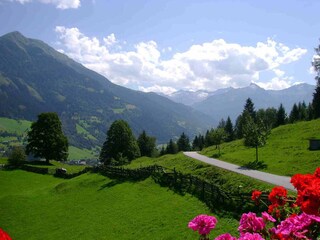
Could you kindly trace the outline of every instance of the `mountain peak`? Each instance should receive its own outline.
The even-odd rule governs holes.
[[[255,83],[253,82],[251,82],[249,86],[249,88],[254,89],[261,89],[261,87]]]
[[[24,41],[28,39],[22,34],[18,31],[14,31],[9,33],[8,33],[2,36],[1,38],[4,38],[12,40],[22,40]]]

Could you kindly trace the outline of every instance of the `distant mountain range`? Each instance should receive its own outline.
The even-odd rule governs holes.
[[[294,103],[305,101],[306,104],[312,101],[315,86],[307,84],[303,84],[295,85],[289,88],[281,90],[266,90],[253,83],[250,86],[242,88],[230,88],[220,89],[214,92],[202,91],[193,92],[189,91],[178,91],[166,97],[172,100],[187,105],[212,117],[217,122],[222,118],[226,119],[229,115],[233,121],[242,112],[246,99],[250,97],[255,105],[255,109],[266,108],[271,107],[278,108],[282,102],[288,114],[289,114]]]
[[[36,120],[38,113],[52,111],[59,113],[66,133],[71,144],[75,146],[88,148],[102,144],[106,137],[107,130],[112,122],[117,119],[123,119],[128,121],[136,136],[144,130],[150,135],[156,137],[159,143],[167,142],[171,138],[175,138],[185,131],[190,137],[213,126],[213,120],[208,116],[182,104],[176,103],[166,98],[153,93],[147,93],[131,90],[114,84],[104,77],[86,68],[65,55],[58,52],[40,40],[26,38],[20,32],[12,32],[0,37],[0,116],[18,119]]]

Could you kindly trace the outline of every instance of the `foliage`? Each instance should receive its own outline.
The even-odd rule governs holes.
[[[45,158],[48,163],[50,159],[51,160],[63,161],[67,160],[68,152],[68,140],[65,136],[62,131],[62,127],[61,123],[57,114],[52,112],[42,113],[38,116],[38,120],[31,125],[31,129],[28,133],[28,143],[26,147],[26,153],[29,154],[31,153],[35,155],[35,157],[41,157]]]
[[[255,123],[251,117],[252,116],[248,116],[246,119],[246,123],[243,127],[244,141],[245,146],[252,147],[256,148],[256,162],[258,162],[258,148],[265,145],[267,140],[267,138],[270,133],[270,128],[260,119]]]
[[[277,118],[275,127],[282,125],[285,125],[287,121],[287,116],[285,110],[285,109],[281,103],[277,111]]]
[[[192,149],[195,151],[201,151],[204,147],[205,145],[205,141],[204,136],[203,136],[200,134],[199,134],[196,136],[195,137],[192,143]]]
[[[226,142],[230,142],[230,141],[234,140],[234,130],[232,122],[229,116],[228,116],[224,129],[227,135],[226,140]]]
[[[102,147],[99,158],[101,162],[103,162],[108,165],[112,162],[112,159],[114,159],[114,163],[122,163],[127,161],[125,160],[131,161],[136,158],[140,156],[140,152],[138,144],[135,138],[129,125],[126,121],[122,120],[115,120],[111,125],[107,133],[107,137]]]
[[[177,141],[178,151],[189,151],[191,150],[190,145],[189,137],[183,132],[180,136],[178,140]]]
[[[11,165],[16,166],[22,165],[25,161],[26,160],[26,156],[24,148],[20,146],[16,146],[18,147],[14,147],[11,152],[8,159],[8,163]]]
[[[155,155],[156,149],[156,138],[154,137],[148,136],[145,131],[144,129],[143,131],[139,136],[137,140],[141,155],[142,156],[146,156],[150,157],[154,155]]]
[[[178,153],[179,149],[178,151],[178,147],[177,143],[175,143],[171,138],[169,142],[167,145],[166,150],[166,154],[174,154]]]

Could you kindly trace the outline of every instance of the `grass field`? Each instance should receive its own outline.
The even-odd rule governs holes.
[[[307,122],[301,122],[293,124],[290,124],[273,129],[265,146],[259,148],[259,160],[263,161],[267,166],[266,168],[260,170],[276,174],[291,176],[297,173],[313,173],[316,168],[320,166],[320,151],[311,151],[308,149],[309,145],[309,139],[315,137],[320,137],[320,119]],[[255,160],[255,149],[244,147],[242,139],[228,143],[221,144],[221,154],[220,159],[242,166]],[[201,153],[210,157],[217,155],[218,153],[215,147],[210,147],[203,150]]]
[[[9,147],[18,146],[22,146],[22,135],[26,141],[26,134],[30,127],[32,122],[24,120],[18,120],[0,117],[0,131],[1,131],[16,135],[13,136],[0,137],[0,149],[3,149],[7,151]],[[69,155],[68,160],[78,159],[76,160],[83,159],[93,159],[98,157],[94,154],[93,154],[91,150],[87,149],[81,149],[74,146],[69,146]],[[90,139],[94,139],[94,137],[87,132],[84,128],[77,124],[77,131],[85,135]],[[20,140],[17,138],[20,137]]]
[[[39,161],[26,163],[26,165],[33,166],[41,168],[48,168],[50,174],[54,174],[57,167],[58,168],[64,168],[66,169],[68,174],[77,173],[84,169],[87,166],[79,165],[69,165],[69,164],[57,161],[51,160],[49,164],[50,165],[47,165],[43,162],[37,162]]]
[[[19,135],[25,132],[30,128],[31,124],[31,122],[30,121],[22,120],[18,120],[6,118],[1,117],[0,120],[0,130],[12,133],[16,133]]]
[[[97,174],[85,174],[70,180],[59,179],[48,175],[42,175],[17,170],[13,171],[0,171],[0,182],[5,184],[0,184],[0,227],[9,233],[14,240],[61,239],[108,239],[112,240],[117,239],[125,240],[130,239],[197,239],[198,235],[187,228],[187,223],[195,216],[202,213],[211,214],[205,205],[195,198],[187,194],[182,196],[156,184],[150,178],[139,182],[123,182],[112,180]],[[225,232],[235,233],[239,222],[234,219],[221,216],[216,229],[212,232],[212,237]]]

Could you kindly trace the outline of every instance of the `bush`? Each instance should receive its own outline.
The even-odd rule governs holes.
[[[24,164],[25,160],[26,160],[26,156],[25,151],[23,147],[19,146],[20,147],[14,147],[11,152],[8,159],[9,164],[15,166],[19,166],[23,164]]]

